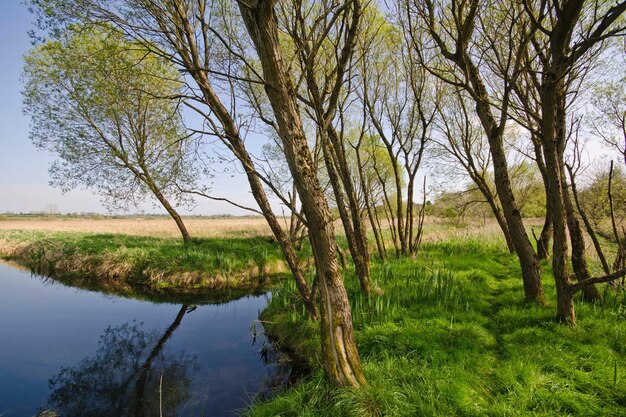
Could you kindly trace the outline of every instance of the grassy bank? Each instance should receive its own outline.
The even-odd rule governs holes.
[[[31,231],[0,231],[0,257],[26,267],[37,273],[55,278],[73,285],[89,287],[125,295],[133,293],[192,293],[206,290],[231,292],[238,291],[249,293],[266,286],[274,276],[286,270],[280,248],[267,237],[229,238],[199,238],[184,246],[181,239],[132,236],[119,234],[101,234]]]
[[[502,245],[483,240],[457,239],[425,244],[417,260],[403,259],[373,266],[373,275],[384,294],[367,302],[360,294],[355,278],[348,275],[346,279],[350,295],[358,346],[370,386],[360,390],[334,390],[325,385],[319,363],[318,324],[306,321],[293,284],[289,280],[274,294],[270,307],[262,314],[268,332],[303,358],[310,358],[311,376],[267,402],[257,404],[246,412],[248,416],[519,416],[626,416],[626,299],[624,294],[606,290],[603,303],[591,305],[576,301],[580,327],[574,328],[554,322],[554,304],[545,307],[524,304],[519,267],[515,257],[508,254]],[[543,264],[544,282],[549,300],[554,300],[554,288],[548,265]]]

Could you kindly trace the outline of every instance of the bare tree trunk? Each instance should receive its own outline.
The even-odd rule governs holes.
[[[537,251],[537,255],[539,259],[547,259],[549,256],[549,244],[552,237],[553,228],[552,227],[552,209],[550,200],[548,197],[547,178],[546,167],[541,144],[541,139],[534,130],[531,134],[532,140],[534,147],[536,162],[543,180],[544,188],[546,196],[546,213],[544,219],[544,224],[539,239],[536,239]]]
[[[160,191],[154,184],[150,183],[149,187],[158,200],[175,222],[182,236],[184,244],[191,242],[191,237],[180,215],[179,214]]]
[[[536,239],[538,259],[548,259],[549,255],[549,247],[550,241],[552,237],[553,232],[552,221],[552,213],[551,204],[548,202],[546,202],[546,212],[542,229],[539,239]]]
[[[570,236],[570,240],[572,245],[572,264],[577,281],[582,281],[591,277],[586,258],[586,248],[582,228],[573,206],[565,178],[563,158],[561,153],[561,182],[564,187],[563,192],[564,208],[565,206],[567,224]],[[582,289],[583,293],[583,299],[590,302],[594,302],[601,299],[601,295],[595,285],[587,285]]]
[[[591,278],[586,259],[586,248],[581,225],[572,203],[570,194],[567,185],[565,169],[564,156],[567,135],[566,118],[566,103],[563,84],[562,92],[557,92],[557,100],[555,132],[555,141],[557,146],[559,170],[561,190],[567,225],[572,246],[572,264],[577,281],[582,281]],[[594,285],[587,285],[582,290],[584,299],[591,302],[598,300],[602,297]]]
[[[294,88],[283,64],[280,43],[278,37],[278,27],[272,0],[260,0],[251,5],[239,1],[239,6],[244,22],[254,44],[262,67],[265,80],[265,90],[275,115],[288,164],[300,196],[309,226],[309,238],[314,249],[321,297],[321,326],[322,362],[326,376],[333,383],[338,386],[360,387],[366,384],[354,338],[351,313],[347,295],[337,261],[336,245],[332,217],[317,176],[300,117]]]
[[[369,222],[372,228],[374,235],[378,253],[382,262],[385,258],[385,249],[380,235],[380,231],[372,213],[371,201],[371,197],[369,193],[369,185],[366,181],[363,172],[363,167],[359,148],[355,148],[355,153],[357,161],[357,167],[360,181],[363,191],[365,209],[367,213]]]
[[[350,215],[347,220],[352,222],[352,228],[354,235],[354,241],[355,245],[354,249],[351,253],[362,291],[367,295],[371,293],[370,284],[370,257],[366,229],[360,209],[350,171],[347,164],[347,159],[342,144],[336,131],[331,124],[327,130],[334,152],[334,160],[341,176],[341,182],[348,198],[348,207],[350,211]]]
[[[476,175],[470,175],[486,200],[505,238],[508,249],[510,253],[515,253],[516,249],[506,220],[502,213],[502,212],[495,199],[495,197],[483,178]]]

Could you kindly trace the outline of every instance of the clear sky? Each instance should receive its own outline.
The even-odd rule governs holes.
[[[22,84],[20,80],[23,62],[23,56],[31,46],[27,31],[33,28],[33,18],[20,0],[0,0],[0,80],[2,87],[0,95],[0,212],[30,212],[48,210],[52,208],[64,213],[71,212],[106,212],[98,197],[87,190],[75,190],[64,195],[58,190],[48,185],[48,167],[54,157],[46,152],[35,148],[28,138],[29,118],[23,114],[21,92]],[[233,177],[229,175],[214,178],[213,194],[222,196],[226,196],[246,205],[255,207],[254,201],[250,195],[245,179],[241,175]],[[243,214],[241,210],[233,209],[229,204],[205,201],[199,201],[194,214],[220,214],[224,213]],[[140,209],[148,212],[163,212],[148,204]]]

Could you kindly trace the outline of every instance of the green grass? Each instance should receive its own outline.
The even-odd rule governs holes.
[[[259,402],[245,412],[249,416],[591,416],[626,416],[626,295],[606,290],[603,302],[591,305],[577,301],[578,328],[559,324],[554,319],[554,305],[542,306],[525,304],[517,259],[508,253],[501,243],[465,239],[424,244],[416,260],[402,259],[373,265],[372,274],[383,294],[370,300],[362,298],[352,271],[346,271],[346,280],[353,312],[357,343],[370,386],[360,390],[330,388],[324,381],[319,361],[318,324],[306,321],[293,284],[288,280],[275,292],[270,305],[263,315],[268,333],[295,352],[298,358],[307,360],[312,375],[267,402]],[[554,300],[554,287],[548,264],[543,264],[543,280],[548,300]]]
[[[285,270],[282,254],[279,246],[266,237],[246,238],[209,238],[195,239],[185,246],[180,239],[131,236],[116,234],[100,234],[53,232],[0,231],[0,257],[22,264],[37,273],[51,276],[73,285],[94,287],[120,293],[141,288],[148,290],[179,293],[185,291],[207,289],[232,290],[250,290],[266,284],[267,279]]]

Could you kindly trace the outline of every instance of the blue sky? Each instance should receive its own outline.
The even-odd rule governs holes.
[[[33,19],[26,7],[18,0],[1,0],[0,5],[0,78],[3,86],[0,97],[0,212],[32,212],[46,210],[53,208],[61,212],[106,212],[98,197],[87,190],[74,190],[64,195],[58,190],[48,185],[48,167],[54,157],[47,152],[36,149],[28,138],[29,118],[22,113],[21,83],[20,79],[23,62],[23,56],[31,46],[27,31],[33,27]],[[244,204],[254,206],[254,202],[249,193],[245,179],[240,176],[233,177],[227,176],[214,178],[214,194],[229,197]],[[193,212],[197,214],[219,214],[224,213],[243,214],[225,203],[201,201]],[[148,212],[163,212],[147,203],[142,209]]]

